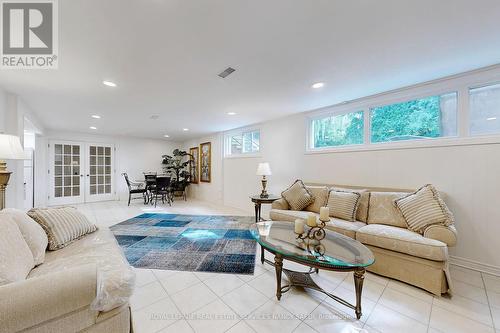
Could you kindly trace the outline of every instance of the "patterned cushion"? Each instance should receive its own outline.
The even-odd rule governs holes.
[[[404,219],[394,205],[394,200],[407,195],[407,192],[371,192],[370,198],[368,219],[367,222],[369,224],[379,224],[390,225],[403,228],[407,228],[407,225]]]
[[[12,218],[3,213],[0,217],[0,285],[2,285],[18,281],[25,280],[27,276],[34,266],[33,254],[25,241],[19,228]]]
[[[368,190],[364,189],[352,189],[336,187],[331,188],[334,190],[341,191],[347,191],[360,193],[361,196],[359,201],[358,208],[356,212],[356,220],[359,221],[364,222],[366,223],[368,219],[369,203],[370,197],[370,193]]]
[[[56,250],[61,248],[89,233],[96,231],[97,227],[93,224],[82,214],[73,207],[60,207],[62,208],[32,209],[28,213],[34,220],[40,224],[47,234],[49,243],[49,250]]]
[[[324,186],[306,186],[306,187],[313,196],[314,198],[314,202],[305,208],[306,211],[315,212],[315,213],[319,213],[320,207],[325,207],[328,199],[329,190],[328,187]]]
[[[437,191],[432,185],[429,184],[424,186],[415,192],[398,199],[394,200],[394,204],[399,210],[403,216],[410,230],[417,232],[422,233],[427,226],[437,224],[448,226],[454,223],[454,219],[452,214],[449,210],[444,202],[440,197]]]
[[[338,218],[349,221],[355,221],[356,212],[358,207],[359,201],[361,196],[360,193],[347,191],[341,191],[331,190],[328,199],[327,206],[330,210],[330,216]]]
[[[289,205],[291,210],[298,210],[298,211],[302,210],[314,201],[313,195],[308,191],[304,184],[301,180],[296,180],[289,188],[282,192],[282,197],[287,201]]]
[[[364,244],[370,245],[385,249],[403,253],[422,258],[439,261],[444,261],[448,260],[448,248],[446,244],[440,241],[423,237],[423,236],[408,229],[384,225],[377,225],[368,225],[357,230],[356,235],[357,240]]]
[[[355,239],[355,237],[356,231],[365,226],[366,226],[366,223],[355,221],[354,222],[346,221],[342,219],[332,218],[327,224],[326,229],[328,229],[342,234],[351,238]]]
[[[20,210],[12,208],[8,208],[0,211],[0,216],[6,215],[11,217],[12,219],[17,225],[20,230],[22,235],[33,255],[35,265],[43,264],[48,243],[48,239],[46,234],[42,227],[31,218],[24,212]]]

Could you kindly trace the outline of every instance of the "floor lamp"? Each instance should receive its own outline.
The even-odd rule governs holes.
[[[0,134],[0,210],[5,208],[5,192],[10,176],[12,172],[8,171],[5,160],[21,160],[25,159],[25,154],[20,142],[19,137],[11,135],[4,134]]]

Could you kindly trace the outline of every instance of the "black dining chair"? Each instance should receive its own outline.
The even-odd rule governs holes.
[[[156,185],[153,191],[154,195],[154,204],[156,208],[158,197],[161,197],[162,203],[165,203],[165,198],[170,206],[171,206],[171,190],[170,186],[171,178],[169,177],[157,177],[156,180]]]
[[[152,203],[153,196],[156,185],[157,173],[155,172],[147,172],[149,173],[144,173],[145,178],[145,182],[146,194],[149,202]]]
[[[128,206],[130,206],[130,202],[133,194],[141,194],[145,204],[147,203],[147,196],[146,191],[145,184],[141,182],[138,182],[130,181],[127,173],[122,174],[124,177],[129,191]],[[139,198],[132,198],[135,199],[141,199]]]

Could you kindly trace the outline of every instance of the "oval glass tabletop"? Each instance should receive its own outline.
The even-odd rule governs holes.
[[[333,231],[326,229],[326,236],[315,246],[307,246],[306,241],[298,240],[294,231],[294,222],[267,221],[252,225],[250,229],[251,233],[258,243],[269,251],[283,255],[285,259],[289,257],[296,260],[331,268],[366,267],[374,263],[374,257],[372,252],[365,246],[358,241]]]

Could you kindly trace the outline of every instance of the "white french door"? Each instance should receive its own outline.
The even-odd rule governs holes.
[[[104,200],[111,200],[115,198],[114,191],[114,149],[113,145],[105,144],[92,144],[79,142],[59,141],[51,141],[49,144],[49,161],[50,165],[49,172],[51,176],[49,186],[49,204],[53,205],[74,204],[86,202],[92,202]]]

